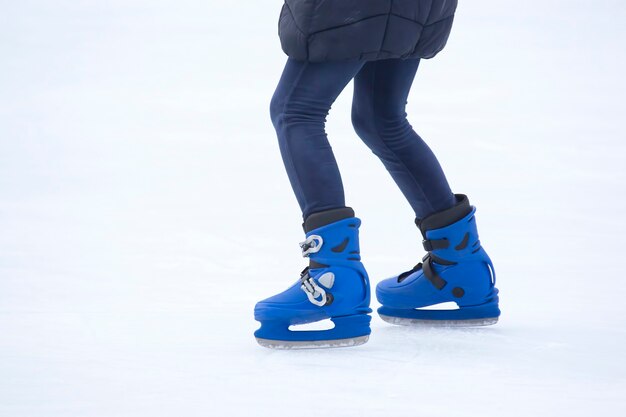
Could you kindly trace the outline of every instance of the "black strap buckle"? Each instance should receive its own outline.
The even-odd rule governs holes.
[[[446,286],[447,282],[436,272],[432,264],[433,259],[428,255],[424,258],[423,268],[422,266],[425,277],[439,290],[441,290]]]
[[[434,250],[442,249],[446,249],[449,247],[450,243],[448,239],[444,238],[442,239],[424,239],[422,242],[424,249],[428,252],[430,252]]]

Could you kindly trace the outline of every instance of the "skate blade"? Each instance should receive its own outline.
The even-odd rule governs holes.
[[[339,348],[337,347],[350,347],[362,345],[368,341],[370,335],[358,336],[360,337],[342,339],[330,340],[304,341],[289,341],[265,339],[261,338],[256,338],[257,342],[262,346],[267,348],[283,350],[306,349]]]
[[[498,322],[498,317],[474,319],[458,320],[432,320],[416,319],[396,317],[379,314],[380,317],[386,322],[397,325],[410,326],[437,327],[473,327],[493,325]]]

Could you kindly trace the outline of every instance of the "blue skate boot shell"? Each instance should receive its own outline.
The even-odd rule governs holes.
[[[481,245],[477,230],[475,215],[476,210],[463,195],[458,195],[459,204],[446,213],[437,214],[418,223],[424,237],[423,244],[428,253],[413,269],[379,283],[376,290],[377,299],[383,305],[377,310],[382,319],[395,324],[427,324],[461,326],[494,324],[500,315],[498,291],[495,285],[495,271],[491,260]],[[458,309],[444,310],[431,310],[422,308],[449,302],[457,303]],[[458,219],[450,223],[450,218]]]
[[[254,334],[261,345],[273,348],[304,348],[350,346],[365,343],[370,333],[370,289],[368,276],[360,257],[358,231],[361,221],[354,216],[352,209],[344,208],[313,214],[305,222],[306,240],[300,244],[304,255],[309,258],[309,266],[302,271],[300,279],[285,291],[259,302],[255,307],[255,319],[261,323],[261,327]],[[334,324],[334,328],[327,330],[302,331],[290,330],[289,326],[314,322],[330,318]],[[323,223],[338,217],[341,218],[327,224]]]

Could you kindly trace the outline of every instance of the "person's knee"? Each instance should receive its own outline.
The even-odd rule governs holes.
[[[390,136],[392,136],[398,131],[410,126],[405,114],[401,113],[393,113],[381,111],[376,111],[364,110],[358,106],[353,106],[352,111],[352,123],[355,130],[359,136],[364,137],[375,136],[383,140]]]
[[[361,111],[358,106],[352,108],[352,124],[357,134],[363,141],[368,146],[377,154],[381,151],[401,145],[411,136],[406,133],[413,130],[404,113],[392,113],[381,111]]]
[[[278,94],[274,94],[270,102],[270,118],[275,128],[277,130],[281,120],[284,116],[284,103],[282,99]]]
[[[352,124],[355,131],[360,138],[366,142],[374,136],[376,136],[376,122],[374,119],[374,115],[370,112],[365,111],[364,109],[356,105],[352,106],[351,118]]]
[[[321,129],[323,132],[329,107],[321,106],[311,102],[302,101],[295,99],[287,99],[274,97],[270,104],[270,115],[276,131],[297,131],[301,129]]]

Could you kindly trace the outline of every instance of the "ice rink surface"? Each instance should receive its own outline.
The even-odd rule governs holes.
[[[269,115],[269,101],[285,61],[278,42],[276,26],[281,1],[113,0],[4,1],[0,1],[0,408],[2,417],[321,416],[626,416],[626,274],[626,140],[625,136],[626,10],[622,1],[461,1],[449,45],[436,59],[422,63],[409,100],[409,120],[437,154],[455,191],[466,193],[477,208],[481,241],[495,262],[503,312],[500,324],[484,329],[395,328],[374,315],[370,342],[362,347],[319,351],[273,351],[259,347],[252,336],[254,302],[290,286],[304,266],[297,243],[302,240],[300,213],[283,169]],[[423,255],[412,212],[379,161],[358,139],[350,124],[351,85],[331,110],[327,129],[342,172],[348,202],[363,221],[360,247],[373,283],[412,267]]]

